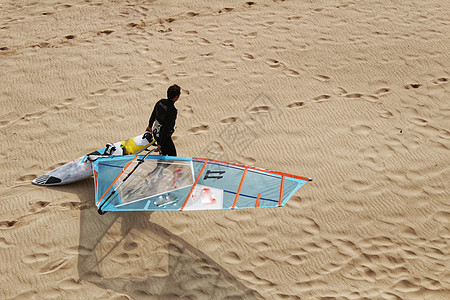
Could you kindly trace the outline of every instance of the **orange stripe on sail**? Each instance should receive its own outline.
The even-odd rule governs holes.
[[[95,186],[94,184],[95,191],[95,195],[97,195],[97,191],[98,177],[98,173],[95,169],[94,172],[94,176]]]
[[[233,204],[231,208],[236,208],[237,201],[239,197],[243,183],[244,183],[244,181],[248,168],[249,167],[246,167],[243,174],[237,191]]]
[[[107,193],[119,178],[124,172],[138,156],[135,156],[123,169],[121,172],[115,179],[108,188],[99,200],[98,199],[97,205],[98,205]]]
[[[281,178],[280,191],[279,197],[278,206],[282,206],[283,193],[284,185],[284,174]]]
[[[262,194],[258,193],[255,205],[255,208],[258,208],[260,205],[260,201],[261,195]]]
[[[192,158],[195,160],[200,160],[204,161],[206,160],[214,162],[222,163],[246,168],[254,170],[261,171],[277,175],[284,176],[288,177],[305,181],[309,181],[309,177],[300,176],[282,172],[274,171],[266,169],[250,166],[245,165],[236,163],[227,162],[218,160],[201,158]]]
[[[181,210],[183,210],[188,201],[191,196],[193,191],[199,180],[208,162],[208,160],[205,160],[205,161],[194,183],[192,186],[188,195],[180,209]]]

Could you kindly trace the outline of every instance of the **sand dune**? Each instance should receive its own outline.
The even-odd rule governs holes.
[[[449,299],[450,178],[449,33],[450,6],[447,1],[253,1],[127,1],[6,1],[0,4],[0,159],[2,172],[0,176],[0,299],[180,299],[295,299],[336,298],[343,299]],[[182,87],[175,139],[179,155],[206,157],[239,162],[314,178],[314,182],[302,188],[284,208],[235,211],[128,213],[97,215],[94,203],[94,188],[92,179],[61,187],[45,188],[31,185],[31,180],[64,163],[116,141],[142,133],[155,102],[164,96],[168,86],[175,82]]]

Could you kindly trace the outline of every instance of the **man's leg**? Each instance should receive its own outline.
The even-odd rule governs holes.
[[[161,148],[161,151],[162,155],[174,156],[178,156],[177,155],[176,149],[171,137],[168,137],[164,143]]]

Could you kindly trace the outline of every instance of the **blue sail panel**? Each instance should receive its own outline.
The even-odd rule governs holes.
[[[93,162],[96,191],[96,205],[105,211],[139,211],[228,209],[284,206],[296,191],[307,182],[309,178],[252,167],[244,165],[200,158],[159,156],[154,155],[146,157],[138,156],[100,158]]]

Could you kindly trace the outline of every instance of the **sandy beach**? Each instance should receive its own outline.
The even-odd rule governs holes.
[[[0,299],[450,299],[450,92],[450,3],[446,1],[250,1],[52,1],[3,0],[0,5]],[[181,86],[175,142],[179,156],[210,157],[310,177],[315,180],[301,188],[283,208],[186,212],[132,212],[96,214],[93,178],[64,186],[46,187],[31,185],[33,179],[63,164],[112,143],[144,133],[155,102],[165,97],[167,88],[174,83]]]

